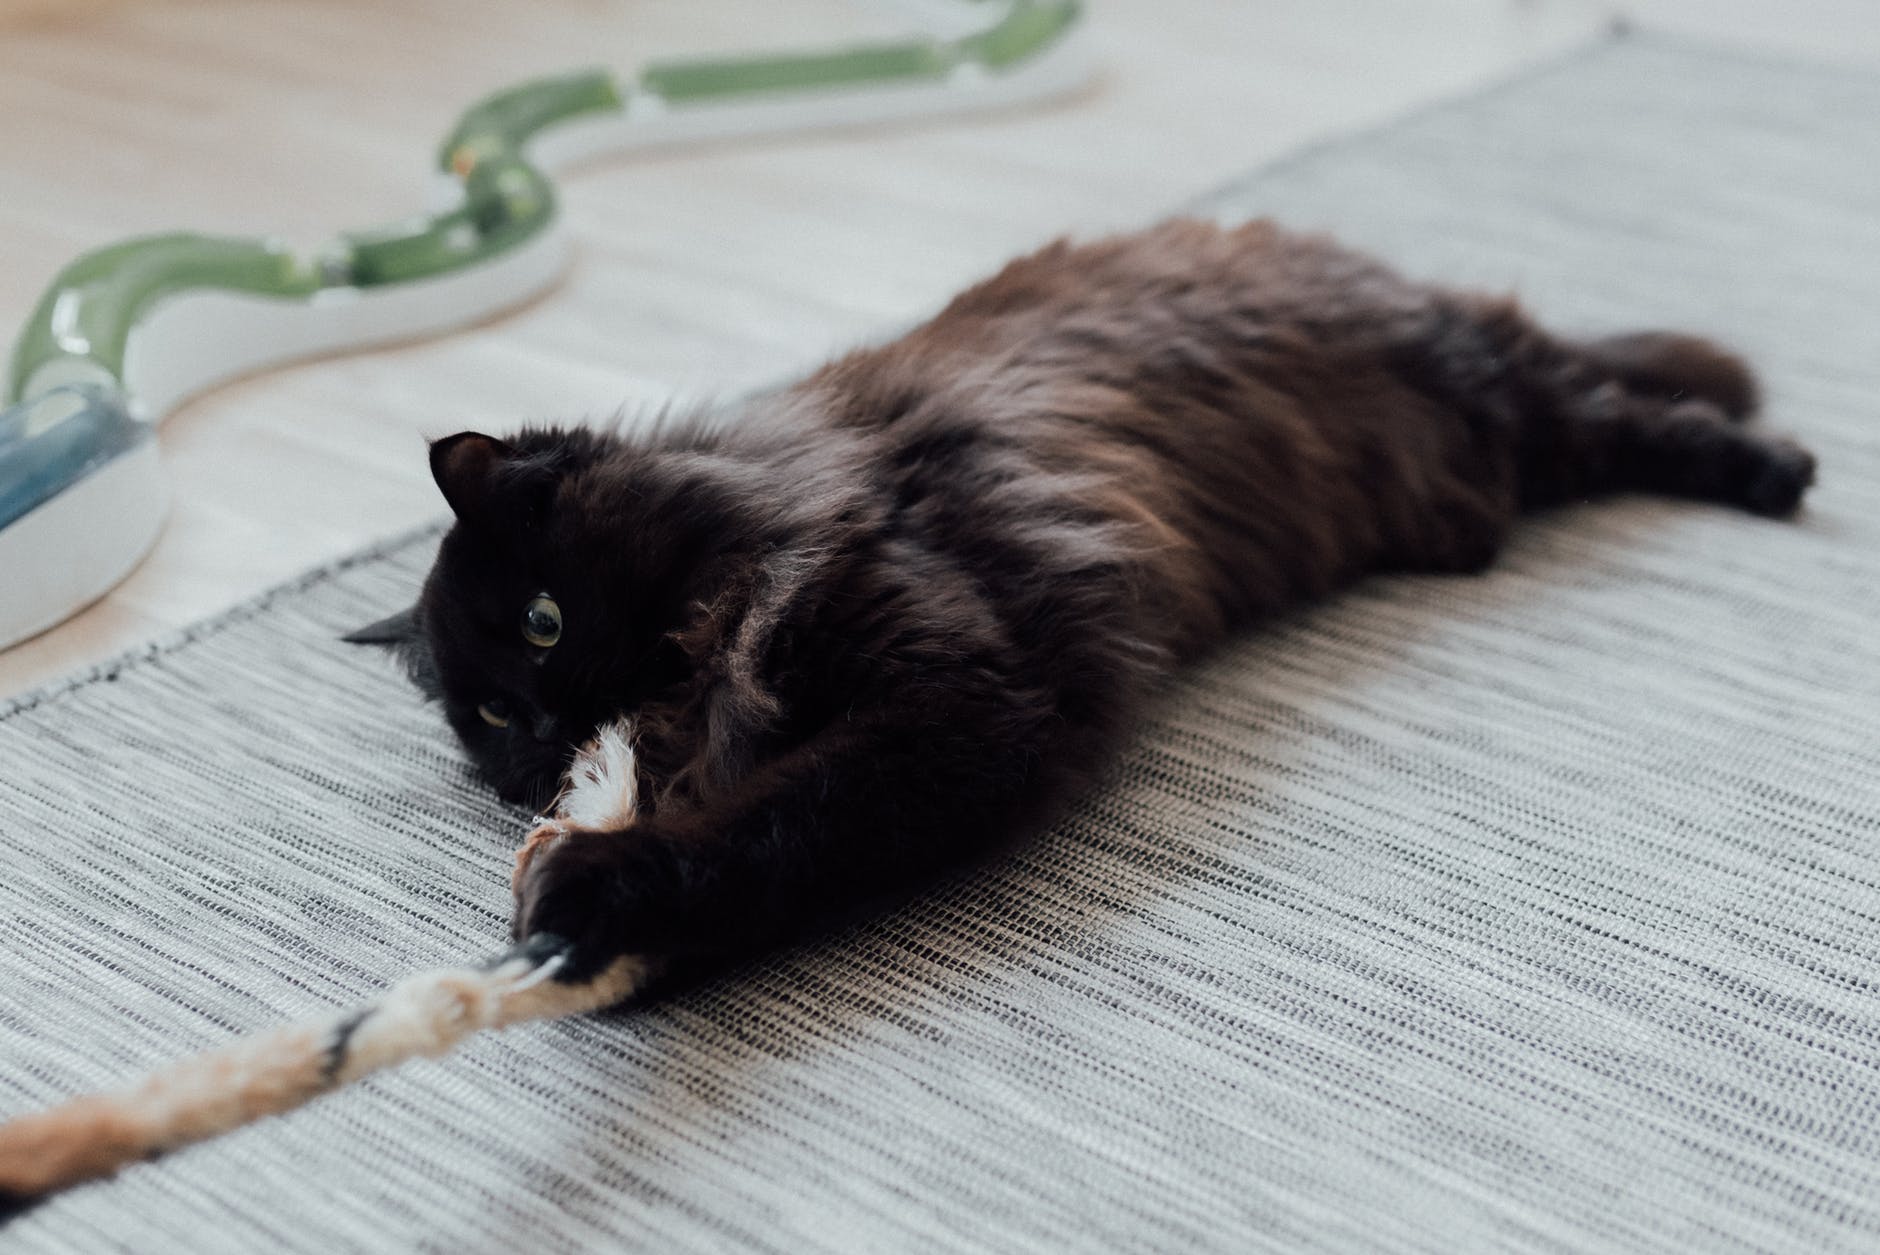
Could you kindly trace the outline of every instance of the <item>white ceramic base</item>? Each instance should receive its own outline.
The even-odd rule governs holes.
[[[156,440],[146,440],[73,484],[0,531],[0,570],[6,573],[6,588],[0,596],[0,648],[5,648],[56,625],[104,595],[137,565],[156,542],[168,510],[169,495]]]

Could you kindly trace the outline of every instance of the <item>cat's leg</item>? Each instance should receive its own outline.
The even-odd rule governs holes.
[[[1053,731],[1054,713],[1001,695],[996,684],[962,694],[939,685],[894,708],[833,725],[801,747],[757,769],[729,795],[698,806],[661,807],[619,832],[572,826],[543,840],[517,879],[515,929],[520,938],[551,932],[575,943],[566,979],[577,979],[624,953],[684,961],[747,953],[834,922],[867,905],[916,889],[934,874],[1018,833],[1050,790],[1050,762],[1078,761]]]
[[[1518,444],[1517,461],[1524,505],[1544,505],[1626,491],[1657,493],[1721,502],[1774,518],[1793,514],[1814,478],[1815,458],[1793,441],[1745,430],[1714,402],[1694,399],[1669,401],[1640,393],[1609,379],[1526,414]]]
[[[1391,521],[1378,565],[1380,569],[1431,574],[1475,575],[1488,569],[1499,555],[1511,530],[1516,511],[1512,496],[1495,476],[1483,475],[1480,482],[1452,482],[1438,500],[1421,504],[1412,514]]]
[[[1443,299],[1416,347],[1421,355],[1413,371],[1418,383],[1464,415],[1494,443],[1512,447],[1519,503],[1530,508],[1624,492],[1650,492],[1722,502],[1774,517],[1793,513],[1814,476],[1813,456],[1791,441],[1752,432],[1739,425],[1757,407],[1757,382],[1742,360],[1703,339],[1666,332],[1636,333],[1583,342],[1556,337],[1534,323],[1514,301],[1466,294]]]

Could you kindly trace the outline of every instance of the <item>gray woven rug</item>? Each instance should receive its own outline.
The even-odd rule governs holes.
[[[1711,330],[1746,348],[1767,374],[1773,420],[1815,446],[1825,472],[1805,519],[1785,527],[1702,506],[1635,501],[1564,513],[1531,526],[1489,577],[1384,579],[1236,648],[1176,691],[1101,797],[1010,864],[873,925],[641,1014],[524,1028],[49,1203],[0,1233],[6,1251],[691,1250],[1856,1251],[1880,1244],[1880,125],[1880,81],[1636,39],[1272,169],[1210,201],[1212,211],[1327,225],[1425,275],[1517,289],[1559,324],[1595,330],[1661,323]],[[440,724],[381,660],[334,637],[410,599],[432,543],[395,542],[0,716],[0,1112],[108,1083],[243,1031],[357,1001],[408,971],[483,954],[505,936],[508,862],[520,819],[475,790]]]

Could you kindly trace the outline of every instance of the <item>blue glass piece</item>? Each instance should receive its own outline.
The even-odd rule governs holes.
[[[132,418],[119,395],[101,386],[87,384],[57,387],[34,399],[0,410],[0,527],[8,526],[94,471],[155,436],[151,427]]]

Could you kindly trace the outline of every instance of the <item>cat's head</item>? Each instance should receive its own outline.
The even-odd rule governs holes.
[[[527,430],[506,441],[470,431],[437,441],[429,452],[433,476],[455,516],[415,607],[349,635],[348,640],[388,646],[399,652],[413,681],[439,704],[477,769],[506,799],[539,807],[549,802],[574,749],[600,726],[673,679],[671,635],[684,611],[686,578],[714,537],[698,501],[675,509],[679,485],[622,455],[615,441],[581,430]]]

